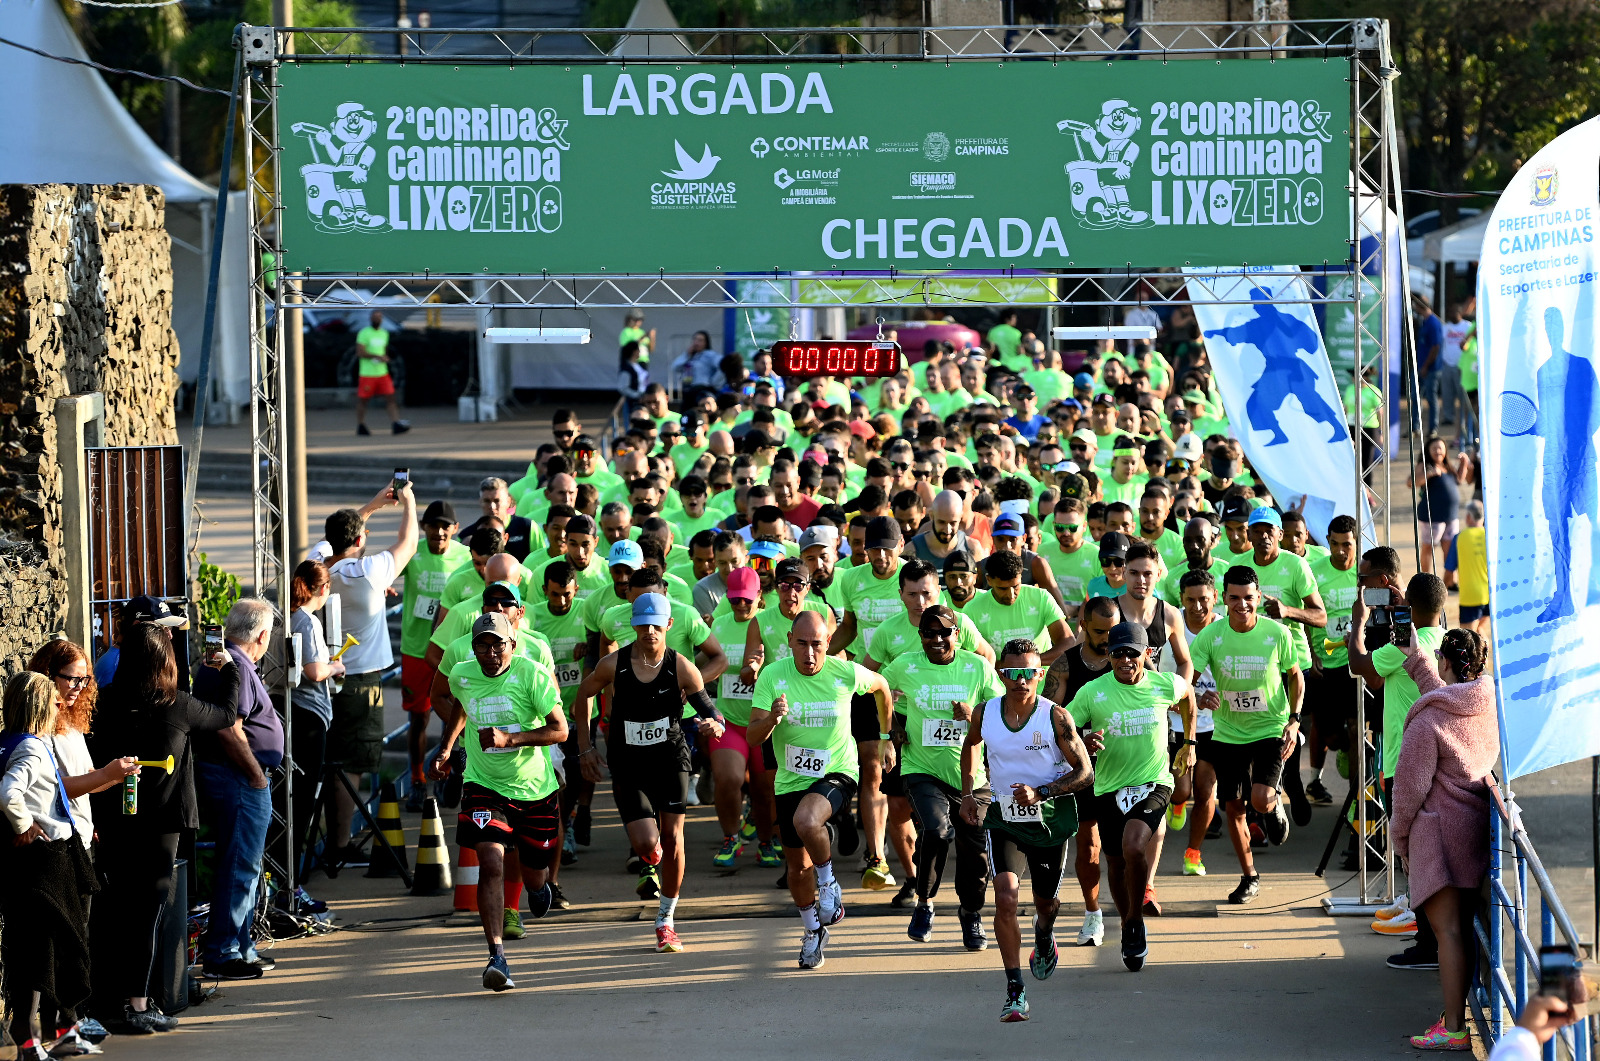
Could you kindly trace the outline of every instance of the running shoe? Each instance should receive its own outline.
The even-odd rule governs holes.
[[[863,889],[877,891],[895,886],[896,881],[886,861],[880,857],[870,857],[862,874],[861,884]]]
[[[1174,803],[1169,806],[1167,814],[1167,823],[1169,830],[1180,830],[1184,828],[1187,822],[1189,809],[1188,802]]]
[[[660,893],[659,888],[659,873],[656,866],[646,865],[639,877],[636,886],[636,893],[640,899],[648,900],[658,898]]]
[[[542,918],[548,913],[554,902],[553,885],[547,881],[545,885],[537,890],[528,890],[528,899],[530,918],[537,920]]]
[[[1412,935],[1418,931],[1417,919],[1415,913],[1411,911],[1407,911],[1397,916],[1386,920],[1374,920],[1371,924],[1371,928],[1379,934],[1394,935]]]
[[[1146,890],[1143,903],[1143,913],[1148,917],[1158,917],[1162,916],[1162,910],[1153,885]]]
[[[683,946],[673,926],[669,924],[658,924],[655,929],[656,937],[656,951],[660,953],[677,953],[683,951]]]
[[[590,807],[579,803],[573,816],[572,829],[577,845],[586,848],[591,845],[592,821]]]
[[[1228,895],[1228,903],[1236,905],[1242,905],[1250,903],[1258,896],[1260,888],[1259,879],[1259,874],[1241,875],[1240,885]]]
[[[1044,980],[1051,976],[1057,967],[1059,959],[1059,950],[1052,932],[1041,937],[1037,927],[1037,916],[1034,920],[1035,947],[1029,954],[1029,968],[1035,979]],[[1103,935],[1103,924],[1100,929]]]
[[[394,421],[391,426],[392,435],[400,435],[409,432],[412,428],[411,421],[402,419]]]
[[[1312,806],[1327,806],[1333,804],[1333,798],[1326,788],[1320,777],[1312,780],[1305,788],[1306,797]]]
[[[747,816],[742,822],[738,834],[739,839],[743,842],[747,844],[754,842],[757,837],[756,825]]]
[[[329,908],[326,902],[317,899],[310,895],[303,887],[297,886],[293,893],[293,902],[299,914],[315,916],[328,913]],[[84,1021],[80,1021],[80,1029],[87,1019]]]
[[[508,907],[504,910],[503,925],[503,938],[510,940],[519,940],[525,937],[526,931],[521,919],[519,911]]]
[[[963,944],[967,950],[977,952],[988,948],[988,940],[980,911],[971,912],[958,907],[958,918],[962,931]]]
[[[701,775],[697,774],[691,774],[687,795],[685,801],[686,806],[693,807],[701,805],[702,799],[699,793],[699,783]]]
[[[890,901],[890,907],[902,909],[914,904],[915,894],[915,882],[912,878],[903,882],[899,890]]]
[[[573,831],[569,828],[565,832],[561,855],[561,866],[569,866],[575,863],[577,859],[576,843]]]
[[[1249,828],[1250,844],[1252,848],[1264,849],[1268,844],[1267,835],[1260,821],[1249,821]]]
[[[405,812],[413,814],[420,814],[423,810],[425,795],[425,785],[414,781],[404,807]]]
[[[803,969],[814,969],[822,967],[825,961],[824,949],[828,938],[828,930],[824,927],[814,930],[807,929],[804,933],[798,961],[799,967]]]
[[[1413,946],[1398,954],[1390,956],[1386,961],[1386,965],[1390,968],[1405,971],[1426,971],[1437,970],[1439,966],[1437,954],[1424,954],[1418,946]]]
[[[1459,1032],[1450,1032],[1443,1026],[1442,1018],[1422,1034],[1409,1037],[1413,1048],[1421,1050],[1444,1051],[1470,1051],[1472,1048],[1470,1032],[1465,1028]]]
[[[1376,911],[1374,917],[1378,920],[1388,920],[1399,916],[1410,911],[1408,894],[1402,892],[1391,904]]]
[[[140,1034],[171,1031],[177,1028],[179,1023],[177,1018],[165,1014],[152,1002],[148,1002],[146,1010],[136,1011],[130,1005],[124,1004],[122,1028],[118,1032],[125,1030]]]
[[[759,845],[758,866],[765,868],[774,868],[784,865],[784,860],[782,853],[774,843],[763,843]]]
[[[1186,849],[1183,856],[1182,874],[1188,876],[1205,876],[1207,872],[1202,860],[1201,851],[1194,849]]]
[[[834,880],[818,887],[818,900],[819,916],[824,927],[832,926],[844,918],[845,912],[842,900],[842,890],[838,881]]]
[[[1104,933],[1103,912],[1099,910],[1086,912],[1077,937],[1077,946],[1099,946],[1103,943]]]
[[[701,804],[711,804],[714,799],[714,778],[709,768],[695,775],[693,789]]]
[[[1269,842],[1274,846],[1280,846],[1287,841],[1290,831],[1290,819],[1283,806],[1283,801],[1279,800],[1272,811],[1262,816],[1262,828]]]
[[[1001,1012],[1000,1020],[1005,1023],[1024,1022],[1028,1020],[1029,1006],[1022,985],[1008,985],[1007,996]]]
[[[485,988],[498,992],[513,988],[515,984],[511,977],[508,963],[503,955],[497,955],[489,961],[482,974],[482,983]]]
[[[571,901],[567,899],[559,885],[553,881],[547,885],[551,896],[550,905],[553,909],[564,910],[570,909],[572,905]]]
[[[1130,971],[1141,971],[1148,953],[1148,949],[1144,922],[1123,923],[1121,949],[1122,959],[1126,968]]]
[[[630,851],[625,864],[625,872],[630,874],[637,875],[644,873],[646,868],[646,862],[636,854]]]
[[[744,842],[735,835],[729,835],[725,837],[720,850],[713,858],[714,867],[720,869],[729,869],[735,867],[737,857],[743,850]]]
[[[111,1034],[101,1022],[91,1017],[82,1017],[77,1023],[76,1028],[80,1037],[92,1043],[99,1044]]]
[[[359,436],[370,436],[372,431],[364,424],[357,424],[356,434]]]
[[[908,938],[920,943],[926,942],[930,939],[935,916],[934,910],[931,905],[919,904],[913,910],[907,931]]]

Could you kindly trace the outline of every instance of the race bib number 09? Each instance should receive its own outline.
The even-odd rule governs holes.
[[[1240,692],[1232,691],[1223,691],[1222,696],[1232,711],[1240,713],[1257,713],[1267,711],[1267,706],[1264,697],[1260,689]]]
[[[740,680],[739,673],[725,673],[721,679],[721,695],[726,699],[753,700],[753,686]]]
[[[943,719],[930,719],[923,720],[922,743],[924,747],[961,747],[965,740],[968,730],[968,722],[963,720]]]
[[[648,746],[661,744],[666,741],[671,722],[667,717],[649,722],[624,721],[624,742],[631,746]]]
[[[581,684],[581,666],[576,662],[559,662],[555,663],[555,674],[558,685],[564,688],[569,687],[574,687]]]
[[[1038,824],[1042,822],[1042,803],[1037,803],[1025,806],[1017,803],[1014,793],[1008,793],[1000,798],[1001,814],[1004,821],[1014,823],[1031,823]]]
[[[830,756],[830,750],[784,745],[785,764],[791,772],[804,776],[820,778],[826,775]]]

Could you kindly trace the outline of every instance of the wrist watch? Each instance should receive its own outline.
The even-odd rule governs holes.
[[[1301,718],[1301,712],[1291,712],[1288,717],[1289,724],[1297,724]]]
[[[1183,742],[1186,745],[1192,747],[1197,747],[1197,740],[1185,738]]]

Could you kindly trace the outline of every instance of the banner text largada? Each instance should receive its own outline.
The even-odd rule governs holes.
[[[1342,262],[1349,255],[1348,112],[1342,66],[1317,60],[1239,61],[1210,64],[844,64],[774,68],[688,65],[664,68],[581,67],[285,66],[279,100],[285,137],[285,263],[309,271],[610,272],[1103,267],[1255,261]]]

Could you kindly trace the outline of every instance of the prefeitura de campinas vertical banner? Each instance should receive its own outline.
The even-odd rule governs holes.
[[[1591,120],[1557,138],[1526,163],[1503,192],[1485,235],[1479,278],[1480,392],[1487,536],[1495,657],[1505,736],[1504,757],[1511,777],[1600,753],[1600,488],[1595,436],[1600,430],[1600,376],[1595,363],[1597,347],[1595,218],[1600,187],[1600,120]]]
[[[1348,66],[1340,61],[1298,60],[1118,64],[1082,63],[451,67],[446,65],[286,64],[281,70],[285,267],[309,271],[612,272],[1208,266],[1262,260],[1303,265],[1344,262],[1350,255]]]

